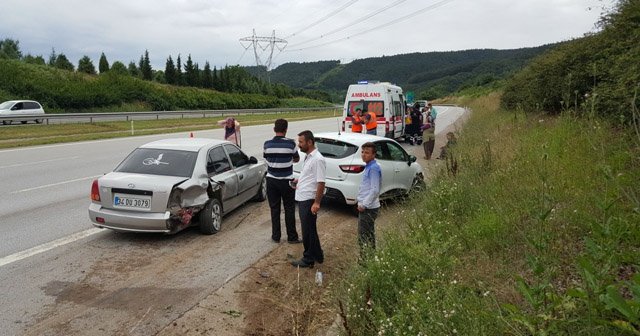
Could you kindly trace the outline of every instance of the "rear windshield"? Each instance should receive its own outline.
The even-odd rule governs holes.
[[[384,101],[367,101],[361,100],[359,101],[349,101],[348,105],[347,116],[352,116],[358,107],[362,109],[363,113],[368,112],[374,112],[378,118],[384,116]]]
[[[316,146],[319,152],[326,158],[334,158],[338,159],[347,157],[354,154],[358,150],[358,146],[337,140],[322,138],[315,138]]]
[[[191,177],[197,157],[197,152],[160,149],[138,148],[133,151],[115,170],[116,172],[146,174],[159,175],[182,177]]]

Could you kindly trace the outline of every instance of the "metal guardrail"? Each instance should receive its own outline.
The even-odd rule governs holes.
[[[53,114],[21,115],[4,115],[0,116],[0,123],[7,121],[18,122],[39,120],[43,120],[45,124],[49,124],[50,120],[71,119],[85,119],[92,123],[96,120],[104,119],[108,119],[112,120],[121,118],[126,121],[135,120],[140,120],[144,117],[155,116],[156,121],[165,116],[173,116],[183,118],[187,115],[193,117],[200,117],[204,118],[211,117],[219,117],[245,115],[266,114],[280,114],[309,111],[340,110],[342,108],[330,107],[319,107],[315,108],[282,108],[260,109],[237,109],[215,110],[199,110],[177,111],[160,111],[138,112],[113,112],[91,113],[73,113]]]

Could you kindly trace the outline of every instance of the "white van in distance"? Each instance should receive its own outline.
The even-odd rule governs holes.
[[[358,106],[363,108],[363,113],[368,112],[372,112],[376,113],[377,119],[377,135],[395,139],[404,136],[405,124],[404,120],[405,110],[405,98],[401,87],[388,82],[360,81],[356,84],[350,85],[346,95],[343,112],[342,131],[350,132],[352,125],[352,116]]]

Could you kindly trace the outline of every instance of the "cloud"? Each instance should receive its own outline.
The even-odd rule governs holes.
[[[254,28],[259,36],[270,36],[275,28],[277,38],[297,33],[287,39],[291,45],[315,38],[389,4],[366,0],[355,1],[343,0],[274,1],[164,0],[106,0],[102,1],[60,0],[53,3],[43,0],[3,0],[0,5],[3,18],[0,22],[0,38],[18,38],[23,52],[47,57],[52,47],[65,54],[74,62],[86,54],[96,62],[103,50],[110,61],[136,62],[145,50],[149,50],[153,68],[163,69],[166,57],[191,54],[194,60],[202,65],[206,61],[218,66],[240,63],[244,65],[254,64],[253,51],[245,52],[238,39],[251,35]],[[366,21],[304,45],[308,47],[342,39],[324,46],[297,51],[276,52],[275,63],[332,60],[349,61],[353,59],[403,53],[484,48],[515,48],[535,46],[578,37],[594,29],[602,4],[601,0],[522,0],[518,1],[496,0],[455,0],[433,10],[417,13],[424,7],[434,4],[436,0],[406,0]],[[346,8],[314,27],[302,29],[348,3]],[[390,25],[385,23],[410,14],[410,19]],[[268,51],[260,51],[262,58],[268,57]]]

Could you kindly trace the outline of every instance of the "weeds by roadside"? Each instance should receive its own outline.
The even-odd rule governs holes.
[[[459,171],[454,177],[443,169],[424,195],[413,202],[397,220],[400,230],[385,237],[384,244],[371,259],[351,272],[338,296],[344,297],[345,323],[353,335],[410,335],[582,334],[587,335],[640,334],[640,276],[638,271],[640,256],[640,209],[637,196],[640,190],[640,150],[634,131],[623,131],[598,118],[580,119],[567,113],[558,117],[497,112],[499,96],[492,95],[458,103],[471,105],[474,112],[458,142],[457,149]]]

